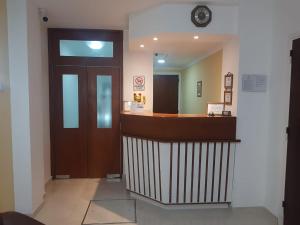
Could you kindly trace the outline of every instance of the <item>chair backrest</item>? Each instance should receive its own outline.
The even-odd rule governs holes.
[[[15,212],[8,212],[0,215],[2,223],[0,222],[0,225],[43,225],[43,224],[39,222],[28,216]]]

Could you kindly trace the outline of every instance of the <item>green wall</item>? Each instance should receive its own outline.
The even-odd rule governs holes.
[[[6,211],[10,211],[14,209],[14,199],[13,178],[12,155],[11,133],[10,106],[10,96],[8,86],[9,86],[8,51],[7,29],[6,8],[5,0],[0,0],[0,81],[5,84],[5,91],[0,92],[0,212]]]
[[[207,114],[207,103],[212,102],[221,102],[221,96],[222,62],[222,49],[186,69],[182,71],[181,76],[181,94],[180,113],[197,114]],[[202,97],[197,97],[197,81],[202,81]]]

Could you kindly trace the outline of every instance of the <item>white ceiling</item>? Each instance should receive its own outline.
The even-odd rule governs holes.
[[[174,3],[213,4],[238,4],[239,0],[209,0],[205,1],[197,0],[28,0],[35,4],[40,8],[46,9],[49,20],[47,24],[48,27],[63,28],[82,28],[105,29],[120,29],[124,30],[128,29],[129,14],[140,12],[159,5],[169,3]],[[202,37],[196,41],[193,40],[193,34],[172,35],[166,34],[161,34],[157,43],[153,43],[152,37],[145,38],[142,40],[138,40],[130,43],[130,49],[140,51],[139,46],[142,41],[146,46],[145,51],[150,51],[168,54],[168,63],[163,67],[171,67],[182,68],[196,60],[219,48],[222,44],[230,39],[230,37],[222,36],[210,36]]]
[[[29,0],[36,4],[41,8],[45,8],[48,12],[49,19],[48,26],[51,27],[77,28],[114,29],[128,29],[128,19],[130,14],[137,12],[165,3],[193,3],[198,4],[204,1],[188,0]],[[211,0],[207,1],[211,4],[235,4],[240,0]]]
[[[186,33],[176,34],[177,35],[164,33],[157,36],[159,40],[154,42],[153,37],[147,37],[142,39],[136,40],[130,43],[130,50],[135,51],[144,51],[166,55],[166,64],[160,64],[156,63],[157,60],[154,61],[155,70],[166,68],[178,70],[181,70],[185,68],[196,61],[198,61],[203,58],[214,52],[221,49],[225,43],[233,39],[233,36],[223,35],[199,35],[199,39],[195,40],[193,34]],[[145,48],[140,48],[141,43],[145,45]]]

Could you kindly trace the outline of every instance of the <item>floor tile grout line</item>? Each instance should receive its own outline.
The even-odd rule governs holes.
[[[83,225],[87,215],[89,209],[92,201],[91,199],[87,208],[83,219],[81,223],[81,225]]]
[[[82,222],[81,225],[102,225],[119,224],[137,224],[137,218],[136,203],[136,199],[106,199],[102,200],[90,200],[89,204],[86,211]],[[99,223],[85,224],[84,222],[88,213],[90,206],[92,202],[103,202],[105,201],[133,201],[134,203],[134,221],[126,222],[121,222],[105,223]]]

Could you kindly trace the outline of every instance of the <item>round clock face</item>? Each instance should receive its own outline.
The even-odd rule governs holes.
[[[211,22],[212,14],[211,10],[206,6],[197,6],[192,12],[192,21],[196,26],[201,27],[205,27]]]

